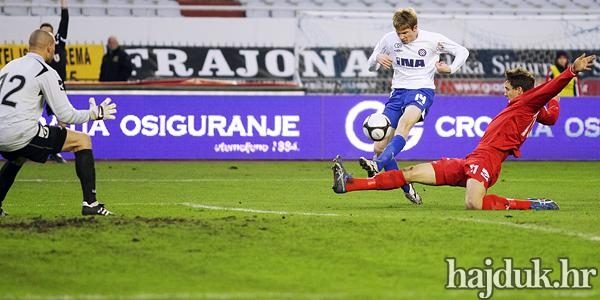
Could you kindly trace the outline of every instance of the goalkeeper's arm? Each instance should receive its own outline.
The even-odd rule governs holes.
[[[108,119],[115,119],[116,108],[116,104],[110,103],[110,99],[107,99],[98,106],[93,102],[88,110],[78,110],[73,107],[69,101],[65,91],[64,84],[54,69],[37,77],[36,78],[43,94],[48,104],[57,117],[58,121],[68,124],[79,124],[87,122],[91,120]]]

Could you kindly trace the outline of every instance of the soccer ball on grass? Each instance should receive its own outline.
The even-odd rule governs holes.
[[[391,124],[389,119],[384,115],[380,113],[375,113],[368,116],[365,120],[363,124],[363,131],[365,135],[374,141],[380,141],[384,139]]]

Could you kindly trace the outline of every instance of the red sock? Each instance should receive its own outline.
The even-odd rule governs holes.
[[[509,202],[506,198],[495,195],[490,194],[483,197],[482,210],[505,210],[509,208]]]
[[[512,210],[527,210],[531,209],[531,202],[527,200],[511,199],[507,199],[509,203],[509,209]]]
[[[406,184],[406,181],[403,174],[401,170],[389,170],[391,171],[382,172],[371,178],[354,178],[346,183],[346,189],[348,192],[358,190],[384,190],[397,189]]]
[[[504,197],[499,196],[490,194],[491,195],[486,195],[483,199],[482,210],[506,210],[508,209],[513,210],[525,210],[530,209],[531,204],[530,201],[526,200],[509,199]]]

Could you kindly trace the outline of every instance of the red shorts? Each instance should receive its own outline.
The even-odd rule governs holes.
[[[436,178],[436,185],[445,185],[465,187],[468,179],[471,178],[483,183],[486,189],[494,185],[500,175],[502,159],[495,157],[484,152],[472,153],[465,158],[460,159],[456,158],[444,158],[432,162]]]

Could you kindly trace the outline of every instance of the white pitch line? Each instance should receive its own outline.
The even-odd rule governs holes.
[[[309,178],[293,179],[293,180],[282,178],[247,178],[243,179],[221,178],[189,178],[187,179],[97,179],[96,182],[121,182],[144,183],[148,182],[171,183],[201,182],[259,182],[263,181],[278,182],[316,182],[331,181],[328,177],[327,179],[321,178]],[[79,183],[79,179],[17,179],[16,182],[53,183]]]
[[[196,208],[207,209],[212,210],[235,211],[242,212],[261,213],[265,214],[288,215],[294,215],[317,216],[327,216],[336,217],[340,214],[330,213],[324,213],[302,212],[291,212],[281,211],[263,210],[244,208],[225,207],[209,205],[199,204],[186,202],[184,203],[180,203],[180,205]]]
[[[587,233],[573,231],[569,231],[562,229],[552,227],[535,225],[536,224],[522,224],[500,221],[489,220],[483,219],[467,218],[455,217],[451,217],[447,218],[439,218],[442,219],[447,220],[447,219],[467,222],[471,222],[485,224],[497,225],[513,227],[517,228],[530,230],[563,235],[565,236],[576,237],[587,240],[596,242],[600,241],[600,236]]]

